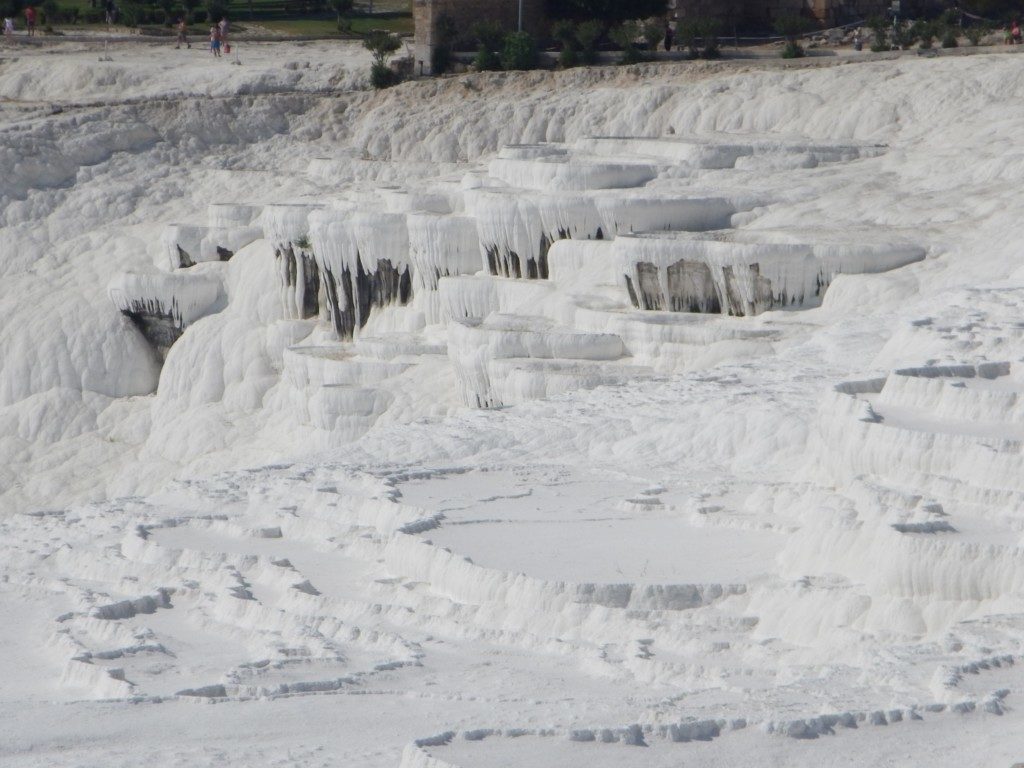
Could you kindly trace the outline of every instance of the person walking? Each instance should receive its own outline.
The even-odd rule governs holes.
[[[27,32],[28,36],[31,37],[35,35],[36,17],[36,10],[30,5],[25,8],[24,14],[26,22]]]
[[[228,33],[229,23],[226,16],[221,18],[217,26],[220,34],[221,43],[225,53],[230,53],[230,44],[228,40]]]
[[[14,21],[12,17],[5,17],[3,21],[3,33],[6,38],[12,37],[14,33]]]
[[[184,18],[179,18],[177,26],[177,30],[176,49],[180,49],[182,43],[184,43],[190,50],[191,46],[187,39],[187,25]]]
[[[220,45],[221,47],[220,31],[218,26],[216,24],[210,28],[210,49],[214,57],[220,57]]]

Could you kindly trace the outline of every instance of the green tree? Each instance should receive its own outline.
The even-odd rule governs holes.
[[[598,57],[597,46],[605,31],[603,25],[596,20],[589,20],[579,24],[576,29],[576,37],[580,46],[580,55],[581,61],[585,64],[592,64],[596,63]]]
[[[336,13],[337,26],[338,32],[346,31],[349,25],[346,24],[346,18],[351,12],[353,8],[353,0],[329,0],[329,4],[332,10]]]
[[[552,26],[551,34],[561,45],[559,56],[559,63],[562,68],[570,68],[576,66],[580,59],[580,46],[576,32],[576,25],[570,20],[559,20]]]
[[[401,46],[401,41],[399,37],[386,31],[378,30],[370,33],[363,40],[364,47],[371,52],[374,61],[371,68],[371,84],[378,89],[386,88],[396,83],[397,79],[388,64],[389,59]]]

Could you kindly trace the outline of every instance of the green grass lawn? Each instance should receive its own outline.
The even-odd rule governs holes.
[[[330,36],[339,34],[335,16],[328,18],[314,18],[256,21],[259,25],[268,29],[285,34],[316,36]],[[397,34],[413,34],[413,22],[411,16],[399,16],[397,17],[356,17],[351,20],[353,34],[363,35],[374,29],[384,29]],[[239,23],[244,26],[245,20],[243,15]]]

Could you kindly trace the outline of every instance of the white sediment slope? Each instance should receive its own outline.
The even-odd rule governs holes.
[[[345,43],[238,45],[238,67],[197,50],[77,44],[0,54],[0,331],[0,765],[346,765],[376,767],[787,765],[1010,766],[1024,754],[1024,481],[1024,271],[1020,251],[1024,70],[1014,54],[855,62],[848,66],[696,64],[453,78],[407,84],[377,95],[364,89],[366,52]]]

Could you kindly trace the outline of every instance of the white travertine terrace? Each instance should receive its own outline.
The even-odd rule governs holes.
[[[0,647],[0,754],[15,766],[136,764],[155,755],[183,764],[644,768],[692,764],[1011,766],[1021,753],[1022,572],[1024,291],[1018,241],[1024,156],[1014,148],[1024,114],[1020,63],[1011,55],[811,57],[811,65],[719,62],[437,78],[378,93],[347,88],[337,53],[353,44],[288,44],[288,62],[267,61],[279,44],[239,44],[241,66],[192,65],[193,51],[163,51],[204,86],[179,104],[125,77],[123,102],[105,97],[99,80],[115,76],[138,43],[117,44],[110,63],[79,57],[95,101],[48,114],[61,56],[22,46],[0,66],[0,117],[20,115],[0,133]]]

